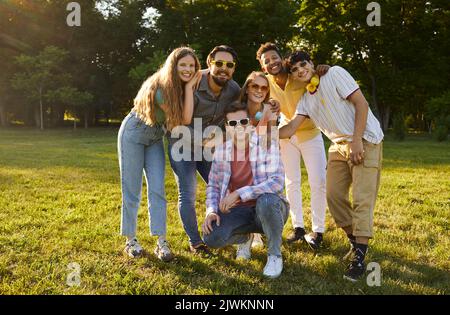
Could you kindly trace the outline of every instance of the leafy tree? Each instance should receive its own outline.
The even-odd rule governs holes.
[[[231,0],[224,1],[204,0],[192,1],[170,0],[162,1],[155,5],[160,15],[155,22],[158,38],[153,45],[167,52],[181,45],[195,46],[197,53],[202,56],[204,62],[209,51],[216,45],[225,44],[234,48],[239,56],[239,61],[235,75],[235,79],[241,83],[251,71],[260,68],[256,58],[256,52],[261,43],[268,41],[277,41],[282,47],[290,40],[296,31],[293,25],[299,20],[295,12],[296,2],[288,0],[275,1],[267,0],[251,0],[247,1]]]
[[[427,1],[415,0],[411,1],[393,0],[378,1],[381,6],[381,27],[371,27],[367,25],[366,18],[369,12],[365,10],[367,3],[353,0],[321,0],[315,1],[305,0],[299,1],[299,35],[293,39],[292,46],[306,46],[313,54],[315,60],[321,63],[339,64],[349,69],[360,81],[362,87],[370,97],[370,102],[375,112],[379,116],[383,129],[387,128],[390,120],[391,112],[408,114],[413,112],[416,117],[423,117],[424,105],[428,96],[447,87],[450,79],[437,75],[436,71],[446,73],[450,70],[450,61],[448,56],[449,46],[448,42],[450,14],[448,1]]]
[[[68,52],[59,48],[52,46],[48,46],[36,56],[21,55],[16,58],[17,65],[21,68],[22,72],[16,73],[13,78],[12,83],[13,88],[23,93],[29,101],[35,104],[36,121],[42,131],[44,128],[44,124],[45,96],[48,91],[55,88],[60,84],[68,81],[69,77],[64,71],[61,66],[64,60],[67,56]]]
[[[152,58],[147,58],[146,62],[143,62],[136,66],[132,68],[129,72],[128,76],[130,79],[130,84],[136,91],[140,86],[144,80],[152,74],[156,72],[164,62],[167,57],[163,51],[159,50],[154,52]]]
[[[445,93],[438,97],[433,98],[428,101],[426,105],[426,113],[427,117],[430,121],[430,130],[434,127],[434,131],[435,137],[438,141],[442,141],[447,139],[450,128],[450,90],[447,90]]]
[[[84,112],[84,127],[88,129],[88,116],[85,114],[93,100],[93,96],[88,92],[80,91],[76,88],[68,86],[64,86],[64,87],[54,90],[48,92],[45,96],[49,101],[57,102],[62,104],[71,113],[74,118],[74,129],[76,129],[76,118],[81,116]]]

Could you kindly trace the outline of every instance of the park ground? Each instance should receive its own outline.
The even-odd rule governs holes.
[[[450,142],[438,143],[423,134],[408,135],[405,141],[396,142],[388,136],[384,144],[384,156],[381,186],[375,212],[375,237],[370,246],[367,262],[377,262],[382,268],[381,286],[370,286],[364,281],[354,284],[341,279],[345,265],[340,258],[349,250],[345,235],[335,227],[331,216],[327,212],[327,228],[323,249],[316,255],[305,244],[283,245],[284,271],[278,279],[268,280],[262,276],[266,255],[264,249],[255,249],[249,262],[235,261],[233,247],[218,251],[210,260],[189,254],[187,239],[177,212],[177,187],[168,162],[166,168],[166,187],[168,203],[168,238],[177,259],[169,263],[160,262],[153,254],[155,239],[149,234],[146,198],[142,200],[138,221],[138,237],[148,253],[143,259],[131,260],[123,254],[124,239],[119,235],[121,195],[116,148],[117,129],[109,128],[69,130],[65,129],[40,131],[31,129],[11,128],[0,130],[0,294],[450,294]],[[303,180],[302,187],[307,228],[310,228],[310,195],[307,181]],[[197,211],[199,222],[204,218],[205,183],[199,181]],[[80,265],[80,286],[69,286],[67,280],[73,270],[67,267],[71,262]],[[290,219],[283,234],[284,239],[291,229]]]

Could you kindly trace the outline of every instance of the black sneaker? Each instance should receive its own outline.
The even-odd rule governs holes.
[[[292,233],[286,239],[288,243],[292,243],[299,240],[304,240],[304,237],[306,233],[304,229],[305,228],[296,227]]]
[[[212,255],[211,251],[209,249],[206,245],[207,244],[202,243],[196,246],[190,245],[190,250],[192,253],[201,255],[206,256],[208,257]]]
[[[352,282],[356,282],[361,279],[365,272],[365,266],[363,262],[358,262],[357,260],[353,260],[348,267],[345,274],[344,274],[343,278]]]
[[[314,237],[314,233],[311,233],[306,235],[305,234],[304,238],[307,243],[311,249],[316,250],[318,250],[323,240],[323,233],[316,233],[316,237]]]

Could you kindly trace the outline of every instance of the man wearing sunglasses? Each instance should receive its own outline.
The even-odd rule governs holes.
[[[250,123],[247,105],[240,103],[236,103],[225,111],[226,117],[227,141],[221,146],[217,146],[215,152],[206,193],[207,197],[206,202],[207,214],[202,228],[206,244],[212,248],[219,248],[232,244],[239,244],[240,258],[249,259],[251,255],[251,247],[253,239],[253,233],[264,233],[267,239],[268,257],[263,273],[266,277],[275,278],[281,274],[283,267],[281,251],[282,235],[283,228],[289,213],[288,204],[283,195],[284,185],[284,172],[280,156],[278,137],[267,146],[267,138],[256,133]]]
[[[290,206],[291,219],[294,230],[286,239],[290,243],[300,240],[305,240],[312,249],[317,250],[321,245],[325,228],[326,206],[326,158],[323,139],[319,130],[309,118],[290,138],[280,140],[282,158],[286,173],[286,193]],[[305,91],[306,83],[295,81],[284,65],[279,48],[274,44],[269,42],[261,45],[256,55],[261,67],[262,71],[266,73],[270,86],[270,96],[281,103],[281,126],[286,125],[294,114],[298,103]],[[301,181],[301,159],[303,159],[308,175],[308,179],[311,190],[311,201],[312,233],[306,234],[303,216]],[[330,67],[326,65],[320,65],[318,71],[320,75],[325,74]]]
[[[343,229],[347,235],[352,248],[346,256],[352,258],[350,263],[345,273],[344,278],[354,282],[361,278],[365,271],[364,261],[369,240],[373,235],[373,216],[376,198],[379,187],[382,155],[382,141],[384,136],[379,123],[370,109],[366,100],[354,78],[344,69],[338,66],[331,67],[328,73],[314,83],[312,79],[315,73],[314,66],[308,53],[299,51],[292,54],[288,59],[287,65],[296,80],[306,83],[312,84],[299,103],[296,111],[296,115],[288,124],[280,129],[280,138],[286,138],[292,135],[307,117],[311,118],[314,122],[332,142],[329,150],[327,170],[327,199],[329,208],[337,226]],[[352,186],[352,204],[349,199],[349,192]]]
[[[240,92],[240,87],[232,78],[237,62],[237,54],[233,48],[223,45],[214,47],[207,58],[208,71],[203,73],[198,87],[194,94],[194,110],[191,123],[187,126],[191,132],[188,137],[188,145],[180,147],[174,145],[178,141],[185,141],[185,135],[177,136],[172,132],[169,138],[169,160],[175,176],[178,187],[178,209],[185,231],[188,236],[191,252],[201,254],[210,254],[199,233],[195,208],[197,187],[197,171],[207,183],[211,165],[211,162],[205,159],[203,153],[199,158],[195,151],[203,152],[203,146],[199,147],[194,145],[204,143],[203,139],[193,139],[198,136],[203,137],[203,131],[210,126],[224,127],[224,110],[239,98]],[[188,159],[180,159],[179,156],[184,156],[184,150],[190,150]],[[200,133],[194,131],[198,129],[199,120],[201,125]]]

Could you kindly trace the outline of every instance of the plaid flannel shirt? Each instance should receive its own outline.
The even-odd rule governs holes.
[[[259,196],[265,193],[273,193],[279,195],[288,206],[287,201],[284,196],[284,185],[285,175],[283,165],[281,159],[278,139],[272,139],[270,148],[263,144],[267,143],[267,136],[259,136],[254,132],[249,140],[250,151],[249,155],[253,178],[253,186],[245,186],[237,190],[242,201],[256,200]],[[220,200],[230,193],[228,189],[231,175],[231,163],[233,151],[233,143],[231,139],[223,144],[216,147],[215,150],[209,177],[206,193],[206,215],[212,212],[218,213]]]

